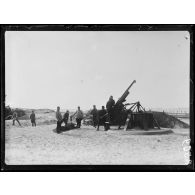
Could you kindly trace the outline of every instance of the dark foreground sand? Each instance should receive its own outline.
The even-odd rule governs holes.
[[[183,165],[185,161],[184,153],[182,143],[184,140],[189,139],[189,129],[174,129],[172,134],[156,135],[132,135],[127,131],[113,129],[106,132],[101,130],[97,132],[94,127],[84,126],[80,129],[71,130],[60,134],[56,134],[55,131],[56,124],[44,125],[44,124],[34,128],[30,126],[18,127],[7,126],[6,129],[5,158],[6,164],[12,165],[37,164],[55,164],[59,165],[72,164],[102,164],[151,165]]]

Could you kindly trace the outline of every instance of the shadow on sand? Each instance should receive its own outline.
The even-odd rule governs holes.
[[[58,133],[59,134],[65,132],[76,129],[79,129],[75,126],[73,126],[69,127],[71,126],[65,127],[67,126],[63,126],[61,127],[59,132],[57,132],[57,129],[56,128],[54,129],[53,130],[54,133]]]

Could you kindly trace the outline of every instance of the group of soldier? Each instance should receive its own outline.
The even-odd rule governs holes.
[[[69,118],[69,113],[68,109],[64,114],[62,118],[62,115],[60,111],[60,107],[58,105],[56,113],[57,125],[57,129],[56,127],[57,132],[60,132],[61,131],[61,127],[62,123],[65,123],[65,127],[67,127]],[[81,126],[81,122],[84,116],[83,112],[78,105],[78,108],[76,112],[72,115],[70,116],[70,120],[72,124],[72,118],[75,116],[77,124],[77,126],[75,127],[80,128]]]
[[[18,113],[15,111],[17,110],[13,111],[12,118],[13,122],[12,124],[14,127],[15,124],[15,122],[16,120],[19,125],[20,126],[21,126],[21,122],[20,124],[18,117]],[[32,112],[30,116],[30,118],[32,126],[36,126],[36,119],[34,111],[32,109]]]
[[[101,110],[98,111],[95,104],[94,106],[93,104],[93,108],[90,113],[92,115],[93,125],[95,128],[97,125],[97,130],[99,130],[99,124],[103,124],[105,128],[107,121],[108,123],[110,122],[110,118],[113,106],[115,105],[115,102],[112,95],[110,97],[106,105],[106,110],[104,106],[102,106]],[[73,115],[69,116],[69,112],[68,110],[64,113],[63,117],[60,111],[60,107],[58,105],[56,112],[57,126],[56,130],[58,131],[56,132],[60,132],[62,123],[66,124],[65,125],[65,127],[69,125],[68,124],[69,118],[71,123],[72,123],[72,118],[75,117],[76,119],[76,128],[80,128],[81,126],[81,121],[83,120],[84,116],[83,112],[80,108],[80,106],[78,106],[77,110]],[[36,126],[36,119],[34,111],[31,112],[30,118],[32,126]],[[15,122],[16,120],[21,127],[20,121],[19,123],[18,115],[16,111],[14,111],[12,117],[13,121],[13,125],[15,125]]]
[[[112,95],[110,97],[106,105],[106,110],[104,106],[102,106],[101,110],[98,111],[95,104],[94,106],[93,104],[93,109],[91,110],[90,115],[92,115],[93,125],[95,128],[97,125],[97,130],[99,130],[99,124],[103,124],[105,128],[107,121],[109,124],[111,112],[114,105],[115,105],[115,102]],[[83,112],[80,108],[80,106],[78,106],[77,110],[74,114],[69,117],[69,113],[68,109],[64,114],[63,117],[60,111],[60,107],[58,105],[56,113],[57,124],[57,126],[56,128],[57,132],[60,132],[62,127],[61,125],[64,123],[66,128],[68,125],[68,121],[70,117],[70,121],[72,124],[72,118],[75,117],[76,119],[76,128],[80,128],[81,126],[81,121],[83,120],[84,116]]]
[[[110,95],[110,97],[106,105],[106,110],[104,106],[102,106],[101,110],[98,111],[95,105],[94,105],[92,110],[90,114],[92,115],[93,121],[93,126],[96,127],[97,125],[97,130],[99,130],[99,125],[102,124],[105,128],[105,130],[107,130],[106,125],[106,123],[110,123],[111,114],[114,104],[115,106],[115,102],[112,95],[111,97]]]

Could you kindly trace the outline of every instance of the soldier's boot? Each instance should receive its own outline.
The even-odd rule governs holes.
[[[106,130],[107,132],[110,128],[109,123],[107,121],[104,125],[105,132]]]
[[[98,124],[96,131],[99,131],[99,126]]]

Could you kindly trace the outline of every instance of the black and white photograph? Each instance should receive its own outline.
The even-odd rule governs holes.
[[[191,35],[188,30],[149,30],[110,30],[73,30],[69,27],[65,30],[6,30],[4,35],[5,47],[5,93],[4,132],[5,136],[4,159],[5,165],[118,165],[176,165],[192,166],[193,162],[191,153],[190,118],[190,83]]]

